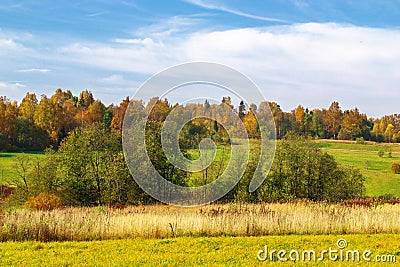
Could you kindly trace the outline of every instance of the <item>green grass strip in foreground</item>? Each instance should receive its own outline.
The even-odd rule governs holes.
[[[257,260],[257,253],[267,245],[270,249],[291,251],[295,249],[301,253],[304,250],[314,250],[318,253],[331,247],[337,249],[336,241],[342,237],[349,243],[345,250],[370,250],[374,253],[370,257],[373,261],[368,263],[364,261],[358,262],[333,262],[326,259],[320,262],[299,261],[296,266],[308,266],[317,264],[321,266],[397,266],[400,261],[400,235],[331,235],[309,236],[302,235],[251,237],[236,237],[192,238],[188,237],[169,239],[139,239],[117,240],[82,242],[51,242],[47,243],[33,242],[10,242],[0,243],[0,266],[19,266],[200,266],[265,266],[271,264],[267,261],[261,262]],[[375,262],[375,255],[395,255],[397,263],[387,263]],[[280,262],[275,259],[274,264],[289,266],[294,266],[293,262]]]

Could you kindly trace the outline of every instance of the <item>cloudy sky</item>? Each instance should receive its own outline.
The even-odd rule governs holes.
[[[373,117],[400,112],[400,0],[365,1],[343,0],[334,1],[316,0],[256,0],[252,1],[224,0],[162,0],[68,1],[2,0],[0,4],[0,95],[5,95],[14,100],[19,100],[28,92],[51,95],[57,88],[68,89],[76,94],[85,89],[89,89],[106,104],[118,103],[126,96],[132,96],[140,85],[151,76],[169,66],[192,61],[209,61],[228,65],[245,74],[255,82],[268,100],[278,101],[286,112],[296,107],[299,103],[308,108],[327,108],[332,101],[339,101],[343,109],[358,107],[361,111]]]

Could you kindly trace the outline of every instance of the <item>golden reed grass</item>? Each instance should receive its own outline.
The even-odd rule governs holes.
[[[383,204],[372,207],[351,207],[335,204],[299,202],[301,203],[269,204],[241,204],[209,205],[201,207],[182,208],[163,205],[145,206],[135,206],[118,209],[105,207],[83,208],[67,208],[50,211],[36,211],[24,209],[6,212],[1,215],[0,222],[1,227],[0,240],[4,241],[13,240],[17,241],[28,240],[50,241],[79,240],[95,240],[129,238],[162,238],[182,236],[251,236],[297,234],[362,234],[385,233],[400,233],[400,205]]]

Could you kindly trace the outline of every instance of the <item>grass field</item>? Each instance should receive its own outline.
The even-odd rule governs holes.
[[[24,157],[28,159],[29,161],[33,161],[37,159],[39,159],[39,160],[44,157],[44,152],[29,152],[25,153],[0,153],[0,184],[7,184],[7,183],[10,179],[14,179],[19,177],[18,176],[17,168],[19,160],[17,159],[20,157]]]
[[[400,198],[400,175],[392,174],[390,170],[392,162],[400,162],[400,144],[382,144],[374,143],[356,144],[355,142],[347,141],[319,140],[314,143],[323,150],[334,156],[336,160],[340,163],[354,166],[360,169],[366,179],[365,183],[367,196],[380,196],[390,194]],[[44,153],[0,153],[0,183],[7,184],[8,180],[17,178],[18,174],[16,170],[18,159],[21,155],[27,157],[32,161],[43,157]],[[215,175],[222,172],[226,168],[229,158],[230,148],[223,148],[219,146],[217,150],[215,161],[209,168],[207,183],[215,179]],[[190,186],[204,185],[204,172],[191,173]],[[199,156],[198,150],[193,149],[188,151],[190,158],[195,159]],[[378,156],[378,150],[384,150],[386,154],[382,157]],[[392,151],[392,156],[390,159],[388,151]]]
[[[319,140],[314,142],[318,147],[332,155],[339,163],[354,166],[360,169],[366,180],[365,183],[366,190],[365,195],[376,197],[390,194],[400,198],[400,175],[391,173],[391,165],[395,162],[400,162],[400,144],[387,144],[371,143],[359,144],[349,141]],[[218,146],[215,162],[209,167],[209,175],[216,174],[225,169],[229,160],[229,155],[224,157],[230,150],[223,150]],[[203,172],[191,173],[192,186],[202,185]],[[193,149],[188,151],[191,158],[194,159],[199,156],[198,150]],[[378,154],[379,149],[385,151],[384,157],[379,157]],[[389,157],[389,151],[392,151],[392,157]]]
[[[400,260],[400,235],[390,235],[378,234],[376,235],[323,235],[315,236],[309,235],[305,236],[301,235],[249,237],[213,237],[153,239],[131,239],[85,242],[51,242],[47,243],[35,242],[10,242],[0,243],[0,266],[7,266],[265,266],[271,264],[269,259],[265,261],[258,261],[257,254],[267,246],[269,250],[284,250],[288,253],[292,250],[298,250],[301,259],[296,263],[292,261],[284,262],[278,261],[276,254],[273,254],[273,263],[284,266],[308,266],[312,265],[329,266],[396,266]],[[338,239],[346,239],[348,246],[343,251],[344,256],[348,250],[357,250],[362,254],[366,249],[371,251],[370,262],[353,260],[351,256],[347,262],[345,256],[343,261],[329,261],[327,253],[322,261],[318,261],[323,250],[338,249],[337,244]],[[308,261],[308,255],[302,261],[302,254],[303,250],[312,250],[316,252],[317,261]],[[384,264],[376,259],[391,261]]]
[[[381,196],[387,194],[391,194],[397,197],[400,197],[400,175],[391,173],[390,169],[393,162],[400,162],[400,144],[359,144],[348,142],[331,141],[316,142],[317,146],[335,157],[338,162],[343,164],[352,165],[360,169],[366,179],[365,183],[367,196]],[[378,157],[378,151],[382,149],[386,152],[383,157]],[[392,158],[389,157],[389,151],[392,151]]]
[[[347,250],[371,251],[370,262],[362,261],[330,261],[326,255],[324,261],[279,262],[275,251],[272,262],[278,265],[295,266],[396,266],[400,260],[400,205],[377,205],[370,207],[350,207],[338,204],[300,202],[296,203],[253,205],[247,204],[211,205],[189,208],[180,208],[162,205],[130,207],[120,210],[103,207],[85,208],[69,208],[47,212],[21,209],[6,211],[0,215],[0,238],[0,266],[264,266],[270,264],[270,258],[263,262],[257,259],[258,252],[268,246],[269,250],[284,250],[288,253],[292,250],[315,250],[318,259],[322,250],[337,249],[337,240],[345,239],[348,245]],[[335,157],[340,163],[353,165],[361,169],[366,179],[367,195],[376,196],[390,193],[400,198],[400,175],[390,174],[390,166],[394,161],[400,162],[400,154],[394,153],[391,159],[386,152],[382,158],[376,153],[381,149],[389,150],[389,145],[344,143],[323,141],[316,144]],[[20,153],[0,153],[0,177],[4,182],[8,178],[17,178],[16,166]],[[44,155],[27,153],[25,156],[31,160],[40,159]],[[400,153],[400,145],[390,145],[390,151]],[[217,153],[217,160],[223,160],[220,149]],[[196,182],[201,182],[201,174],[198,172]],[[190,151],[192,157],[196,158],[196,151]],[[376,259],[387,260],[386,264]]]
[[[318,140],[312,141],[315,143],[321,148],[337,149],[350,150],[357,150],[374,151],[378,151],[382,149],[387,152],[391,151],[394,152],[400,152],[400,144],[396,143],[384,143],[366,142],[363,144],[357,143],[354,141],[335,140],[331,140],[321,139],[323,140]]]
[[[221,175],[226,168],[229,162],[230,155],[231,149],[230,151],[230,146],[223,145],[218,146],[215,154],[215,158],[212,162],[207,170],[207,175],[205,171],[194,172],[190,173],[189,181],[188,182],[188,186],[200,186],[211,182],[215,180],[220,175]],[[200,151],[197,149],[187,149],[188,158],[191,160],[197,160],[200,156]],[[212,160],[212,152],[207,153],[206,151],[205,158],[208,158]],[[199,169],[204,169],[203,167]]]
[[[352,165],[360,169],[365,178],[366,194],[369,196],[381,196],[387,194],[391,194],[400,198],[400,174],[393,174],[390,169],[393,162],[400,162],[400,154],[393,154],[392,159],[385,156],[381,158],[377,155],[377,152],[363,151],[337,150],[328,150],[328,153],[334,156],[337,161],[346,164]]]

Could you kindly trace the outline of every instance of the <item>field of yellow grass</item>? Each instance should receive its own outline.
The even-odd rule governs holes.
[[[24,209],[2,213],[0,221],[2,226],[0,236],[1,241],[24,241],[28,240],[49,241],[72,241],[138,238],[206,237],[227,236],[256,236],[296,234],[300,235],[341,234],[400,234],[400,205],[386,204],[365,207],[361,206],[345,206],[341,204],[300,202],[281,204],[243,204],[209,205],[201,207],[182,208],[163,205],[147,206],[135,206],[118,209],[104,207],[86,208],[68,208],[50,211],[36,211]]]

